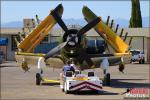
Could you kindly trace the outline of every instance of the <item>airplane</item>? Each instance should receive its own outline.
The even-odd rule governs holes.
[[[57,68],[63,68],[64,64],[70,59],[73,60],[80,70],[91,69],[96,68],[100,68],[100,64],[108,60],[109,64],[110,65],[106,68],[102,68],[104,72],[104,81],[106,85],[110,85],[110,73],[108,73],[108,68],[113,65],[119,65],[119,71],[123,72],[125,65],[125,64],[130,63],[131,54],[129,51],[129,45],[125,43],[125,41],[110,28],[108,24],[108,19],[106,24],[103,22],[101,17],[97,17],[88,7],[84,6],[82,10],[84,17],[84,19],[89,23],[80,29],[72,28],[68,28],[61,18],[63,13],[63,8],[62,4],[59,4],[55,9],[51,10],[50,14],[42,21],[40,23],[38,19],[38,24],[28,35],[24,37],[26,38],[19,36],[24,39],[20,42],[16,39],[18,50],[19,51],[15,52],[15,57],[18,64],[20,66],[24,69],[23,70],[27,71],[29,70],[29,66],[31,67],[37,65],[39,60],[45,64],[49,64],[51,68],[52,67]],[[54,26],[57,22],[60,26],[64,31],[64,32],[61,43],[46,54],[40,53],[34,53],[34,48],[38,45]],[[96,29],[94,30],[105,40],[101,40],[101,46],[98,48],[101,50],[100,53],[93,54],[88,52],[87,39],[85,34],[92,28]],[[36,85],[40,85],[41,78],[43,70],[42,67],[38,67],[39,71],[39,72],[36,73]],[[112,48],[113,48],[115,52],[113,53],[105,53],[105,52],[108,47],[109,44]],[[49,82],[59,82],[54,80],[53,80],[49,80]],[[48,81],[48,80],[43,78],[43,80]]]

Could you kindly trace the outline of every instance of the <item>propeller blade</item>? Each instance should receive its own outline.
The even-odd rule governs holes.
[[[59,4],[51,13],[54,18],[64,31],[67,32],[68,30],[67,26],[65,24],[61,18],[61,16],[55,11],[59,8],[62,8],[63,10],[63,8],[62,4]]]
[[[56,47],[51,50],[46,54],[44,58],[47,59],[50,57],[51,57],[60,51],[67,43],[68,42],[64,42],[60,44]]]
[[[98,16],[97,18],[96,18],[83,27],[83,28],[79,30],[77,34],[80,35],[81,35],[85,33],[98,24],[101,20]]]
[[[92,68],[94,64],[90,57],[88,55],[85,51],[82,51],[81,56],[85,58],[84,59],[88,65],[89,68]]]

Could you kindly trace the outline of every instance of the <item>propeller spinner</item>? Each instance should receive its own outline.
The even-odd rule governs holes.
[[[59,8],[63,8],[62,4],[59,4],[51,13],[54,18],[63,30],[65,31],[63,37],[63,46],[62,46],[58,49],[60,50],[64,47],[66,46],[70,48],[70,51],[72,51],[71,48],[73,47],[77,47],[75,46],[80,45],[82,35],[84,34],[92,28],[96,26],[101,20],[99,17],[96,18],[90,22],[82,28],[80,30],[74,29],[68,29],[66,25],[63,20],[62,20],[60,15],[54,10],[57,10]],[[84,50],[81,51],[81,55],[79,55],[84,57],[84,59],[90,67],[94,64],[93,63],[89,56],[88,55]],[[53,50],[52,50],[48,53],[47,54],[45,57],[47,59],[52,56],[52,55],[58,51],[59,50],[54,48]],[[58,48],[57,46],[56,48]]]

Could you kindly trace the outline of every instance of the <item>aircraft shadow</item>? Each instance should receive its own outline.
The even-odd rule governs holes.
[[[75,95],[118,95],[120,93],[115,93],[102,90],[103,91],[86,91],[82,92],[84,91],[78,92],[70,92],[73,93]]]
[[[59,83],[42,83],[41,86],[59,86],[61,84]]]
[[[0,64],[0,68],[11,67],[17,67],[19,66],[11,65],[4,65]]]
[[[15,64],[17,63],[13,63],[12,65],[12,62],[4,61],[1,65],[0,63],[0,68],[9,67],[19,67]]]
[[[150,87],[150,83],[138,83],[126,82],[122,82],[124,81],[128,80],[126,81],[130,80],[129,81],[144,80],[147,80],[145,79],[111,79],[111,83],[110,87],[119,88],[149,88]]]

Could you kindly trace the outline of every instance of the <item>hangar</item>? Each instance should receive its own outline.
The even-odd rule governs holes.
[[[145,54],[145,61],[146,61],[150,62],[150,32],[150,28],[125,28],[122,37],[123,39],[125,35],[125,32],[128,32],[128,37],[127,35],[126,43],[129,43],[130,37],[133,37],[131,44],[131,49],[137,49],[143,51]],[[2,39],[6,39],[8,42],[8,43],[4,45],[0,45],[0,51],[3,52],[4,56],[4,60],[12,61],[15,60],[15,52],[17,47],[16,46],[15,39],[14,39],[18,34],[18,32],[22,32],[22,28],[1,28],[0,38]],[[63,33],[63,30],[60,28],[53,28],[40,44],[36,49],[35,51],[44,50],[55,47],[60,39]],[[97,40],[101,39],[100,37],[94,29],[92,29],[86,33],[88,39],[91,40]],[[25,30],[24,30],[26,34],[30,31],[26,26],[26,24],[24,24]],[[76,25],[71,25],[67,27],[75,27],[79,28],[82,26]],[[49,45],[50,47],[48,48],[44,48],[44,44],[45,45],[47,44],[51,44]],[[120,27],[117,32],[118,32],[117,34],[119,35],[121,31]],[[32,27],[31,29],[33,29]],[[45,47],[47,47],[46,45]]]

